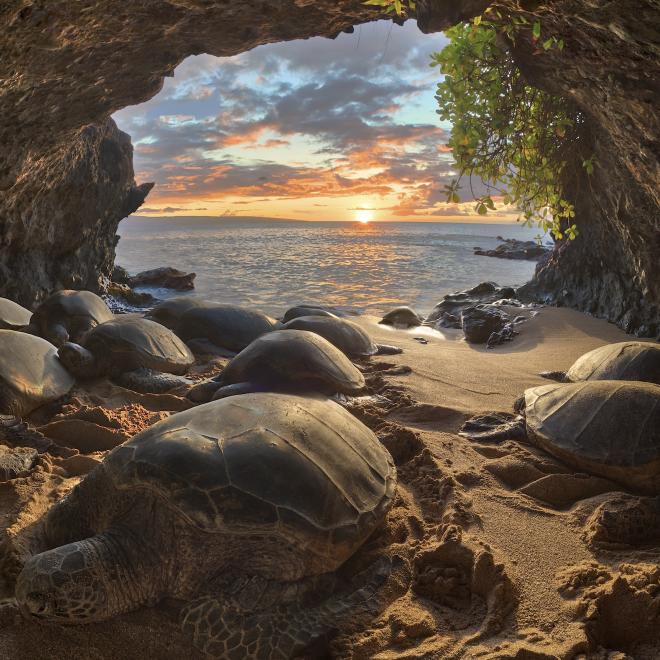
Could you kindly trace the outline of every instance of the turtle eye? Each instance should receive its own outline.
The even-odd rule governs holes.
[[[37,616],[45,614],[48,606],[48,600],[45,594],[38,592],[30,592],[27,597],[25,604],[30,614]]]

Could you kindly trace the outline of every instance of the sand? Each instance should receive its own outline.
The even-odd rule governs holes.
[[[398,330],[377,325],[377,319],[367,316],[357,319],[379,342],[402,346],[404,354],[376,357],[362,365],[373,397],[350,402],[348,407],[375,431],[394,456],[399,472],[399,496],[384,528],[374,535],[345,570],[357,570],[385,550],[398,554],[411,569],[410,581],[390,585],[390,605],[376,621],[357,621],[310,657],[369,658],[459,658],[510,659],[591,658],[660,658],[660,515],[655,500],[627,494],[607,480],[578,473],[530,446],[510,440],[502,443],[476,443],[457,435],[458,427],[473,413],[508,410],[526,387],[548,383],[537,375],[539,371],[565,369],[583,352],[628,337],[614,326],[570,310],[545,308],[520,326],[521,335],[512,342],[489,350],[465,344],[458,331]],[[34,420],[51,439],[73,449],[68,457],[44,455],[32,475],[0,485],[0,597],[7,599],[0,611],[0,658],[23,660],[202,658],[179,633],[176,602],[127,614],[103,624],[65,628],[22,621],[11,604],[12,582],[24,558],[37,546],[40,515],[103,457],[109,447],[188,403],[177,395],[139,395],[104,382],[74,393],[74,400],[55,416]],[[204,363],[195,370],[200,377],[210,369]]]

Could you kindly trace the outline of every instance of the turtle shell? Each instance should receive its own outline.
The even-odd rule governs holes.
[[[17,330],[29,325],[32,313],[25,308],[9,299],[4,298],[0,298],[0,329]]]
[[[421,325],[423,323],[423,319],[411,308],[407,306],[400,306],[390,311],[383,316],[379,323],[387,325],[398,325],[408,327],[413,327]]]
[[[614,381],[584,381],[571,384],[554,384],[528,389],[524,394],[526,425],[529,438],[549,453],[580,470],[614,480],[632,489],[656,494],[660,493],[660,385],[642,382]]]
[[[87,334],[82,345],[93,354],[102,365],[107,365],[108,373],[122,373],[142,368],[176,374],[184,374],[194,362],[194,356],[188,348],[171,330],[160,324],[143,318],[120,317],[97,326]]]
[[[260,336],[275,329],[279,325],[277,321],[258,311],[235,305],[221,304],[209,306],[197,307],[192,308],[183,314],[176,329],[177,334],[186,341],[197,339],[206,339],[219,346],[234,351],[240,351]]]
[[[211,304],[197,298],[190,296],[178,296],[161,302],[157,305],[147,314],[147,318],[157,322],[171,329],[175,330],[177,325],[184,313],[193,308],[207,307]]]
[[[288,309],[285,313],[282,319],[283,323],[287,322],[294,319],[305,316],[339,317],[338,315],[323,307],[312,305],[298,305]]]
[[[566,375],[567,379],[572,382],[588,380],[619,380],[642,381],[660,384],[660,345],[648,342],[631,341],[609,344],[595,349],[583,355],[571,366]]]
[[[263,537],[262,552],[268,557],[276,547],[292,548],[307,565],[306,573],[332,571],[347,559],[383,519],[392,502],[397,476],[391,457],[372,432],[342,407],[327,399],[268,393],[240,395],[205,404],[174,415],[152,426],[110,453],[101,466],[117,489],[153,493],[202,532]],[[285,564],[278,569],[286,576]]]
[[[55,324],[62,325],[68,332],[70,341],[80,342],[84,333],[92,327],[112,319],[113,314],[101,297],[89,291],[61,290],[51,295],[39,305],[32,316],[31,322],[41,335],[48,335],[48,326]]]
[[[268,386],[285,385],[307,385],[318,390],[348,394],[357,394],[365,387],[365,381],[363,375],[342,352],[318,334],[303,330],[278,330],[264,335],[256,340],[232,359],[221,374],[221,386],[245,382]]]
[[[42,405],[56,400],[67,394],[74,384],[74,378],[66,371],[57,358],[57,349],[47,341],[39,337],[10,330],[0,330],[0,388],[0,414],[19,416],[23,416]]]
[[[320,316],[304,316],[292,320],[284,324],[283,329],[302,330],[313,332],[323,337],[350,357],[365,357],[375,354],[378,349],[367,333],[359,325],[345,319]]]

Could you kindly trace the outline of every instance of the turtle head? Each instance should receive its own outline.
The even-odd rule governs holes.
[[[53,323],[45,328],[45,337],[53,344],[58,347],[59,347],[69,341],[69,335],[65,327],[60,324]]]
[[[79,379],[89,379],[97,376],[97,363],[92,353],[78,344],[70,342],[66,342],[59,348],[58,353],[59,360],[67,370]]]
[[[112,600],[108,596],[101,566],[97,566],[97,557],[83,540],[44,552],[29,559],[18,577],[16,585],[16,600],[23,615],[27,618],[33,618],[65,624],[76,624],[104,620],[118,613],[110,604]]]

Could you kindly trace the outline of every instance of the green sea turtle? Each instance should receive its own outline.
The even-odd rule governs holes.
[[[57,349],[46,340],[29,334],[7,330],[0,330],[0,406],[0,415],[10,416],[18,418],[25,416],[40,406],[50,403],[65,396],[74,385],[74,379],[62,366],[57,358]]]
[[[364,573],[342,584],[341,567],[383,522],[395,494],[396,472],[392,459],[373,433],[342,407],[326,399],[264,393],[232,397],[178,413],[140,433],[116,449],[46,514],[44,523],[45,551],[27,560],[16,584],[16,599],[23,614],[44,622],[75,624],[97,622],[171,596],[189,603],[182,610],[182,625],[197,647],[216,658],[287,658],[302,652],[313,640],[356,618],[373,615],[386,606],[392,590],[381,588],[395,569],[396,579],[409,579],[409,568],[401,557],[382,557]]]
[[[0,329],[13,330],[21,330],[29,325],[32,314],[29,310],[16,303],[11,300],[4,298],[0,298]]]
[[[175,329],[178,336],[191,345],[201,347],[208,343],[220,348],[233,352],[240,351],[260,336],[275,329],[279,325],[276,320],[258,311],[241,306],[225,304],[214,304],[216,305],[194,307],[183,313]]]
[[[293,319],[284,324],[282,329],[301,330],[310,331],[322,336],[348,356],[354,358],[363,358],[378,354],[397,354],[403,352],[400,348],[393,346],[376,344],[362,328],[354,322],[344,319],[320,316],[304,316]]]
[[[608,344],[588,352],[576,360],[567,372],[555,371],[542,372],[540,376],[562,382],[575,382],[589,380],[620,380],[643,381],[660,384],[660,345],[648,342],[628,341]]]
[[[281,321],[285,323],[293,319],[304,316],[338,317],[339,315],[327,308],[315,305],[309,305],[301,304],[288,309],[285,313]]]
[[[87,332],[97,325],[113,318],[113,314],[101,297],[89,291],[61,290],[51,295],[38,306],[31,318],[30,327],[33,333],[45,338],[58,347],[68,341],[79,342]]]
[[[145,318],[155,321],[173,330],[175,330],[183,314],[189,310],[195,308],[208,307],[214,304],[192,296],[177,296],[166,300],[156,305],[146,314]]]
[[[264,335],[253,342],[233,358],[219,375],[196,386],[187,394],[192,401],[208,401],[211,397],[217,398],[256,391],[276,391],[321,392],[327,394],[341,393],[352,395],[360,393],[366,387],[363,375],[344,354],[324,338],[312,332],[301,330],[278,330]]]
[[[400,306],[386,313],[379,322],[380,324],[405,327],[416,327],[422,325],[424,319],[417,314],[413,309],[407,306]]]
[[[35,448],[40,452],[51,450],[53,443],[20,419],[42,406],[52,403],[66,396],[74,384],[74,379],[62,366],[57,358],[57,348],[45,340],[27,333],[10,330],[0,330],[0,421],[0,439],[14,448],[9,452],[3,451],[0,455],[0,475],[10,478],[22,475],[35,464],[31,458],[34,452],[20,449],[26,447]],[[60,454],[65,450],[57,448],[54,452]]]
[[[660,385],[643,382],[594,380],[568,384],[552,384],[528,389],[516,404],[518,415],[495,414],[475,417],[462,425],[461,435],[480,440],[526,439],[574,468],[618,482],[633,490],[660,495]]]
[[[120,317],[97,326],[87,333],[81,344],[68,342],[59,348],[59,360],[76,377],[83,380],[103,376],[112,378],[122,385],[134,390],[148,392],[162,392],[190,382],[181,377],[194,362],[194,357],[186,345],[169,329],[155,322],[143,318]]]

